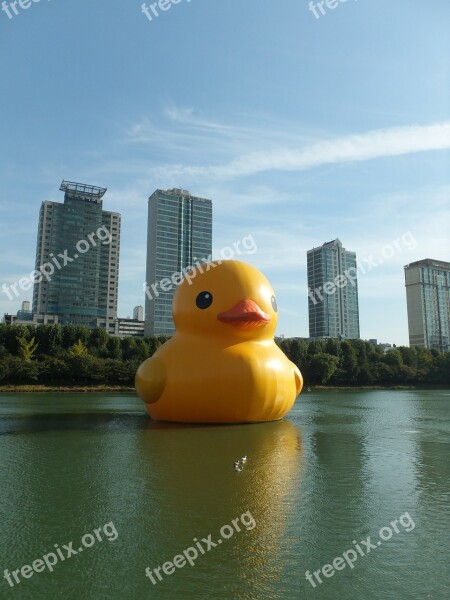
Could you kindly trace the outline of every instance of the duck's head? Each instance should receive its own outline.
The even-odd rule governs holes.
[[[277,304],[273,288],[263,274],[251,265],[235,260],[227,260],[219,262],[201,264],[202,273],[198,267],[185,278],[175,292],[173,304],[173,316],[177,332],[217,337],[237,341],[272,339],[277,325]]]

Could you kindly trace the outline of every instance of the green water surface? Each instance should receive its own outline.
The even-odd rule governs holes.
[[[254,599],[273,600],[315,599],[320,600],[443,600],[450,597],[449,559],[450,391],[304,392],[284,422],[234,426],[177,426],[153,423],[144,413],[141,402],[132,394],[0,394],[0,599],[91,599],[154,598],[164,600]],[[11,587],[4,575],[60,549],[71,542],[78,554],[58,560],[52,571],[16,573],[21,582]],[[332,562],[350,549],[358,556],[346,554],[353,568],[342,558],[334,572]],[[304,577],[328,564],[327,575],[320,571],[312,584]],[[233,462],[246,454],[247,461],[241,472],[234,469]],[[183,550],[199,556],[182,567]],[[369,536],[375,548],[368,553],[361,541]],[[156,583],[144,574],[148,566]],[[171,563],[178,554],[179,568]]]

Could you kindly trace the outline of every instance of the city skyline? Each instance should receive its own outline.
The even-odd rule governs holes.
[[[148,199],[147,258],[147,280],[144,285],[145,293],[145,305],[161,295],[166,312],[171,305],[174,289],[171,290],[169,301],[156,288],[166,276],[170,278],[177,272],[182,273],[200,259],[195,254],[209,254],[212,243],[212,204],[210,200],[192,196],[189,191],[181,188],[168,190],[157,189]],[[367,271],[356,259],[356,253],[344,249],[340,240],[336,239],[308,250],[307,294],[309,317],[309,338],[359,339],[358,271]],[[108,227],[112,235],[108,242],[114,253],[113,301],[114,315],[103,325],[112,335],[126,330],[135,331],[132,321],[145,321],[146,311],[142,305],[133,307],[133,317],[119,317],[117,313],[118,268],[120,257],[120,214],[101,210],[105,188],[63,180],[60,189],[65,192],[64,203],[42,201],[38,229],[35,269],[32,273],[38,274],[42,267],[53,262],[61,269],[57,258],[49,258],[56,254],[64,258],[67,253],[58,254],[63,239],[67,242],[69,237],[76,248],[86,232],[74,223],[65,224],[63,216],[57,218],[58,212],[77,201],[86,202],[89,208],[95,210],[94,205],[100,205],[102,228]],[[422,282],[423,274],[408,275],[408,271],[429,267],[430,272],[445,268],[450,272],[450,262],[426,258],[404,266],[408,305],[407,309],[409,344],[448,349],[450,315],[448,298],[441,299],[440,308],[445,321],[440,330],[440,345],[427,340],[422,326],[420,343],[411,329],[417,329],[418,313],[421,319],[430,320],[429,303],[420,302],[416,289],[408,294],[408,288],[426,287]],[[34,285],[32,313],[23,307],[31,304],[27,299],[21,300],[22,308],[3,315],[10,317],[7,322],[23,319],[35,324],[78,322],[48,308],[49,287],[57,287],[59,273],[52,267],[51,277],[44,274]],[[384,256],[393,254],[403,246],[416,245],[413,237],[404,235],[385,249]],[[198,232],[203,233],[205,222],[208,226],[206,242],[199,237],[193,245],[194,211],[201,216]],[[171,327],[164,326],[160,331],[146,327],[146,335],[170,335],[174,332],[170,313]],[[167,243],[180,247],[170,258],[168,267],[161,258],[167,250]],[[353,325],[344,324],[344,308],[353,305]],[[194,208],[195,201],[209,204],[207,220],[202,214],[203,208]],[[320,311],[319,320],[335,320],[334,326],[313,324]],[[440,293],[448,293],[449,281],[442,283]],[[155,260],[157,248],[162,252],[159,262]],[[167,217],[161,220],[161,210],[168,212]],[[190,203],[189,211],[182,206],[185,201]],[[374,265],[372,261],[366,261],[369,271]],[[345,321],[352,320],[348,309]],[[329,306],[329,295],[336,306]],[[306,338],[308,336],[295,335],[290,337]],[[68,209],[75,213],[80,211],[76,208]],[[88,215],[88,223],[92,221],[92,215]],[[191,232],[186,240],[186,229]],[[167,227],[172,235],[167,236]],[[92,232],[90,242],[94,244]],[[84,228],[87,220],[82,219]]]
[[[338,238],[307,251],[308,260],[307,285],[307,297],[309,317],[309,335],[294,335],[286,337],[315,338],[325,338],[329,337],[342,338],[359,338],[359,309],[357,276],[359,272],[365,273],[377,265],[372,261],[366,260],[366,269],[363,264],[357,262],[355,253],[343,249],[341,241]],[[174,289],[171,290],[169,302],[165,297],[168,293],[162,294],[162,290],[156,291],[155,287],[159,285],[165,277],[172,277],[174,273],[185,271],[188,266],[194,265],[199,258],[195,254],[208,254],[212,241],[212,209],[208,221],[211,225],[206,246],[199,238],[198,252],[192,252],[192,231],[190,244],[186,244],[180,255],[174,254],[169,261],[173,268],[164,268],[163,264],[157,264],[153,259],[152,268],[148,259],[149,254],[155,255],[156,249],[162,242],[165,250],[167,243],[166,231],[163,236],[158,234],[159,229],[157,215],[160,210],[158,203],[162,200],[173,200],[178,207],[186,199],[210,203],[212,201],[192,196],[189,191],[181,188],[175,188],[170,190],[157,189],[149,198],[148,203],[149,207],[148,216],[147,243],[148,250],[147,261],[147,280],[144,284],[145,296],[144,306],[152,305],[155,297],[164,296],[159,298],[160,304],[162,300],[167,313],[166,317],[172,324],[171,311],[171,305]],[[61,237],[67,241],[67,233],[74,229],[69,237],[75,246],[76,240],[82,236],[80,228],[64,226],[65,235],[61,228],[63,219],[59,220],[59,224],[56,228],[52,222],[53,214],[62,209],[67,202],[83,199],[87,202],[102,205],[102,197],[106,189],[90,185],[71,182],[64,180],[59,189],[65,192],[64,202],[42,201],[40,211],[35,269],[32,273],[37,273],[44,265],[48,265],[53,261],[59,269],[61,265],[56,258],[49,258],[58,252],[54,241],[61,245]],[[347,304],[347,288],[352,292],[351,287],[355,298],[356,314],[355,325],[352,332],[343,328],[341,332],[315,328],[311,329],[311,317],[319,310],[323,309],[328,315],[327,319],[333,311],[328,305],[328,298],[330,294],[338,304],[339,312],[342,312],[343,294],[345,294]],[[101,211],[103,216],[102,221],[102,228],[107,227],[106,223],[110,224],[110,231],[114,227],[112,248],[117,258],[117,267],[114,277],[114,307],[115,312],[105,323],[107,332],[118,335],[121,322],[140,320],[137,314],[143,314],[145,320],[146,310],[140,305],[133,307],[133,317],[121,317],[117,314],[118,294],[118,267],[120,247],[120,214],[107,211]],[[58,315],[54,312],[46,310],[49,284],[55,288],[55,280],[59,279],[57,269],[54,277],[54,270],[53,266],[51,277],[44,275],[39,281],[34,284],[32,315],[25,316],[26,320],[39,324],[58,322],[63,323],[68,322],[64,315]],[[322,253],[328,248],[331,252],[330,258],[333,263],[333,252],[340,256],[339,249],[342,253],[342,265],[338,268],[330,263],[321,271],[321,275],[318,279],[309,266],[310,257],[318,253]],[[401,250],[402,246],[409,248],[416,245],[414,238],[408,232],[400,238],[394,241],[392,245],[385,246],[383,256],[387,258]],[[193,222],[192,217],[183,211],[180,217],[178,208],[167,222],[159,223],[165,226],[161,229],[169,228],[181,218],[192,228]],[[167,327],[167,323],[161,330],[153,329],[146,326],[146,335],[172,335],[174,325]],[[12,322],[17,318],[20,321],[23,310],[24,303],[30,303],[26,297],[21,301],[22,309],[17,309],[17,316],[15,310],[3,313],[9,317],[8,322]],[[450,264],[438,259],[420,259],[420,260],[405,266],[405,276],[409,267],[418,265],[423,267],[422,263]],[[408,320],[409,345],[411,345],[411,311],[408,306],[407,314]],[[43,241],[45,232],[52,233],[51,239],[48,243]],[[15,296],[19,297],[17,287],[13,285]],[[12,299],[11,288],[7,292],[8,298]],[[327,286],[334,286],[333,290],[327,290]],[[187,260],[186,249],[191,259]],[[345,279],[345,286],[342,283],[341,279]],[[203,222],[199,228],[203,230]],[[157,200],[152,205],[151,200]],[[82,240],[87,246],[88,242]],[[143,309],[137,313],[138,308]],[[167,210],[167,205],[162,207]],[[179,239],[177,234],[174,239]],[[114,223],[112,219],[118,219]],[[50,253],[50,249],[56,251]],[[67,255],[67,249],[63,252]],[[63,258],[64,254],[58,254]],[[381,340],[390,342],[393,340]],[[338,279],[341,285],[337,284]],[[91,232],[91,237],[95,236]]]
[[[0,116],[4,145],[1,164],[0,283],[11,284],[30,274],[35,252],[37,215],[42,200],[59,201],[55,182],[63,176],[72,181],[97,182],[108,187],[108,209],[122,213],[121,265],[118,314],[130,315],[133,307],[144,302],[147,210],[147,198],[154,189],[186,188],[199,197],[215,199],[213,257],[250,234],[258,248],[251,256],[240,255],[264,272],[276,290],[280,308],[277,335],[308,336],[306,250],[337,236],[356,253],[362,269],[358,272],[360,337],[408,345],[408,328],[403,266],[426,257],[449,261],[450,241],[444,224],[450,221],[450,113],[448,102],[450,40],[447,29],[450,5],[442,3],[433,11],[424,3],[378,1],[374,3],[346,2],[316,19],[305,3],[288,0],[280,7],[265,1],[209,3],[201,0],[181,3],[150,22],[138,8],[111,1],[106,12],[100,4],[40,2],[10,19],[2,12],[2,37],[5,55],[4,78],[10,83],[2,95]],[[15,312],[30,293],[12,301],[0,292],[0,313]],[[69,93],[75,81],[84,81],[83,93]],[[78,53],[54,51],[71,45]],[[183,49],[182,53],[172,50],[175,38]],[[192,38],[204,40],[201,45],[192,44]]]

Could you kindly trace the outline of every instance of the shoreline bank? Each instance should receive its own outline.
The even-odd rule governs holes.
[[[5,386],[0,386],[0,393],[34,393],[38,392],[79,393],[108,392],[135,392],[135,388],[126,386],[56,386],[34,385],[9,385]]]
[[[6,386],[0,386],[0,393],[38,393],[42,392],[73,393],[118,392],[116,393],[127,392],[131,392],[136,393],[135,388],[130,386],[56,386],[34,385],[8,385]],[[303,388],[301,395],[317,392],[335,391],[383,391],[394,390],[398,391],[405,390],[426,390],[449,389],[448,386],[437,385],[435,386],[430,385],[416,386],[399,385],[389,386],[307,386]]]

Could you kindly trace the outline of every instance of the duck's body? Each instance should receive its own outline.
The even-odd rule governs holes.
[[[276,320],[270,312],[270,297],[274,298],[271,288],[260,298],[262,286],[251,289],[262,275],[252,267],[236,261],[224,261],[219,267],[194,279],[191,286],[182,282],[174,301],[174,316],[176,324],[186,318],[188,322],[150,358],[139,367],[136,377],[136,389],[145,402],[148,413],[156,420],[186,422],[237,423],[279,420],[289,411],[302,387],[302,378],[299,370],[283,353],[274,342],[273,336]],[[189,313],[200,294],[210,294],[214,299],[211,305],[195,310],[190,319]],[[235,297],[231,285],[234,277],[237,281]],[[190,326],[200,319],[198,328]],[[225,269],[223,280],[217,277]],[[246,281],[244,274],[253,275]]]
[[[155,379],[154,389],[158,397],[158,402],[145,404],[152,419],[185,422],[227,422],[232,423],[280,420],[291,408],[300,390],[301,375],[297,368],[286,357],[274,342],[245,342],[227,347],[214,343],[206,344],[202,339],[178,340],[176,335],[162,346],[155,355],[143,364],[138,371],[138,394],[145,383],[146,373],[153,371],[151,363],[155,362],[159,370],[165,374],[164,390],[159,395],[160,383]],[[180,396],[180,402],[172,402],[173,398]]]

